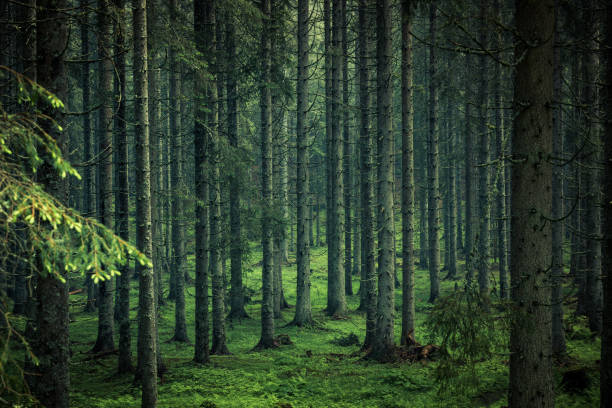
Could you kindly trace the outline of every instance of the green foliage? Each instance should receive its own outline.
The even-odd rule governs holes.
[[[440,298],[428,316],[425,324],[432,342],[439,342],[441,349],[441,357],[436,370],[436,380],[441,384],[441,389],[454,390],[465,387],[477,388],[481,380],[477,368],[478,364],[490,360],[496,356],[507,355],[507,341],[509,333],[509,308],[500,303],[499,310],[490,304],[490,298],[482,296],[478,289],[469,284],[462,290],[457,290],[446,296]]]
[[[0,102],[0,233],[4,237],[0,242],[0,270],[5,280],[7,274],[19,270],[30,278],[37,274],[41,276],[52,275],[64,283],[70,272],[90,273],[95,282],[108,279],[119,274],[118,270],[131,256],[142,264],[150,264],[150,260],[133,246],[115,235],[112,231],[95,221],[84,217],[66,206],[35,181],[35,177],[51,177],[54,172],[62,179],[72,176],[80,178],[79,174],[62,155],[61,149],[52,135],[45,130],[48,125],[57,132],[63,131],[60,125],[52,118],[39,112],[36,108],[48,103],[53,109],[60,110],[65,106],[58,98],[26,77],[0,65],[0,73],[17,83],[20,112],[9,113]],[[7,313],[6,299],[0,299],[0,397],[19,396],[28,392],[23,380],[22,362],[16,355],[27,357],[32,363],[37,364],[36,356],[32,353],[26,340],[14,326],[17,319]],[[25,353],[16,353],[14,347],[25,349]]]

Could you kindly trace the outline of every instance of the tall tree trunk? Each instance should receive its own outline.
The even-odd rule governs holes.
[[[129,156],[128,147],[126,95],[126,46],[124,29],[125,25],[120,23],[116,29],[117,36],[116,40],[115,63],[118,75],[118,85],[120,97],[115,118],[116,146],[116,165],[115,210],[115,233],[123,239],[129,242],[129,198],[128,161]],[[119,342],[118,373],[130,372],[132,368],[131,338],[129,313],[130,305],[130,289],[131,269],[128,262],[120,269],[118,301],[116,306],[119,324]],[[122,12],[117,15],[123,16],[124,0],[115,0],[115,7]]]
[[[429,88],[429,122],[428,145],[428,224],[429,254],[429,265],[430,287],[429,302],[432,303],[439,297],[439,279],[440,261],[439,234],[440,224],[439,214],[440,200],[439,177],[439,142],[438,107],[437,64],[436,60],[435,45],[428,48],[430,53],[429,68],[429,75],[430,79]],[[430,36],[435,42],[436,28],[436,4],[433,0],[430,6],[430,13],[429,17],[430,27]]]
[[[380,361],[385,361],[390,357],[394,347],[394,257],[393,174],[394,164],[392,146],[393,142],[392,121],[391,30],[391,8],[389,0],[380,0],[376,4],[377,51],[376,55],[377,65],[377,91],[378,157],[377,176],[378,188],[377,217],[378,239],[380,247],[378,255],[378,298],[376,318],[376,336],[372,344],[371,357]]]
[[[263,251],[262,274],[262,281],[261,332],[261,337],[255,349],[262,349],[275,347],[276,343],[274,339],[273,287],[273,216],[271,209],[273,204],[272,191],[272,126],[271,110],[272,106],[270,85],[271,81],[271,40],[269,31],[271,26],[272,7],[271,0],[262,0],[261,5],[262,18],[261,45],[260,53],[262,62],[261,67],[260,94],[261,126],[262,194],[262,247]]]
[[[36,337],[30,345],[39,362],[30,378],[30,388],[38,400],[45,406],[51,408],[67,408],[69,404],[69,320],[68,285],[63,283],[52,274],[37,277],[36,296]],[[65,0],[38,0],[36,11],[36,79],[39,84],[61,100],[65,100],[67,80],[64,61],[65,48],[68,38],[68,17],[63,11],[69,6]],[[62,202],[67,202],[67,184],[49,165],[44,165],[39,174],[39,181],[46,190]],[[48,121],[44,121],[40,126],[55,139],[63,152],[66,148],[67,136]],[[52,108],[50,104],[43,103],[40,107],[42,113],[54,118],[58,125],[65,126],[65,118],[62,112]],[[64,271],[60,268],[57,272],[63,275]]]
[[[327,314],[331,316],[338,315],[345,315],[346,309],[344,263],[343,259],[344,217],[343,196],[344,186],[342,174],[343,148],[341,133],[341,102],[340,85],[342,78],[342,28],[343,0],[332,0],[332,63],[331,74],[332,80],[331,88],[332,110],[331,118],[332,122],[331,129],[331,187],[330,208],[327,215],[331,218],[330,222],[331,232],[328,244],[328,251],[331,262],[328,274]]]
[[[464,250],[466,262],[466,278],[471,285],[474,273],[473,266],[474,226],[474,203],[475,199],[474,182],[474,171],[473,156],[474,144],[472,130],[472,105],[469,101],[471,90],[471,84],[472,80],[468,74],[472,68],[473,58],[470,53],[466,57],[465,91],[467,96],[465,104],[465,140],[464,145],[465,175],[465,229]]]
[[[97,186],[98,206],[98,218],[99,222],[112,230],[112,186],[112,165],[113,101],[113,67],[111,43],[112,30],[111,7],[110,0],[98,0],[98,52],[100,60],[99,66],[98,98],[101,105],[98,112],[99,172],[99,181]],[[99,281],[98,298],[98,330],[97,339],[92,351],[97,352],[114,350],[113,296],[114,290],[114,279]]]
[[[563,249],[563,222],[558,220],[562,219],[564,210],[563,205],[563,168],[557,164],[553,169],[552,190],[552,219],[557,221],[552,222],[552,266],[551,270],[552,276],[552,351],[557,356],[562,356],[566,351],[565,337],[563,323],[563,282],[564,272]],[[561,79],[560,50],[558,46],[554,48],[554,58],[553,99],[557,105],[553,113],[553,156],[558,158],[563,156],[563,146],[562,123],[561,119],[562,111],[560,103],[562,98],[561,91]],[[558,16],[558,0],[555,0],[555,25],[556,36],[560,31]],[[500,249],[500,276],[501,274],[501,259],[502,254]]]
[[[499,162],[496,175],[496,210],[498,250],[497,255],[499,262],[499,274],[500,298],[505,299],[509,298],[508,273],[507,244],[506,236],[507,226],[507,215],[505,197],[506,191],[505,168],[506,164],[505,155],[505,123],[502,109],[504,101],[502,93],[502,85],[505,78],[501,72],[501,65],[496,62],[494,66],[495,89],[494,99],[495,111],[495,151],[496,157]],[[494,5],[497,20],[502,21],[499,0],[495,0]],[[502,44],[503,39],[500,31],[497,35],[497,44]]]
[[[488,56],[484,55],[479,55],[479,61],[478,98],[476,102],[479,109],[479,120],[478,177],[478,208],[479,230],[477,242],[478,244],[478,254],[475,261],[477,266],[478,274],[478,281],[480,293],[485,297],[489,296],[489,216],[489,199],[488,195],[489,181],[489,139],[488,116],[488,91],[487,64]],[[486,0],[481,0],[480,5],[480,36],[479,40],[485,47],[487,43],[486,25],[485,18],[487,18],[488,9]]]
[[[249,318],[244,308],[244,289],[242,279],[242,257],[241,224],[240,205],[241,195],[239,170],[234,170],[229,179],[230,211],[230,247],[231,269],[230,310],[228,318]],[[226,78],[227,92],[227,129],[229,144],[237,153],[238,145],[238,102],[236,58],[236,52],[234,19],[231,14],[227,16],[226,27],[226,36],[225,40],[227,59],[227,74]]]
[[[83,170],[82,205],[82,211],[84,215],[89,217],[93,216],[92,195],[91,196],[92,183],[91,166],[85,166]],[[88,63],[81,66],[81,73],[80,84],[82,92],[82,110],[85,112],[90,109],[90,68]],[[91,151],[91,114],[86,112],[83,116],[83,161],[87,163],[91,160],[92,156]],[[88,58],[90,53],[89,48],[89,14],[85,12],[83,18],[85,20],[80,23],[81,53],[84,58]],[[85,312],[93,312],[95,308],[96,289],[90,273],[87,273],[85,285],[87,292],[87,299],[85,307]],[[85,7],[85,0],[80,0],[80,5],[83,10]]]
[[[601,394],[600,403],[601,408],[608,408],[612,406],[612,159],[612,110],[612,4],[608,3],[605,10],[605,37],[603,58],[605,63],[604,78],[604,84],[602,96],[602,105],[605,109],[605,121],[603,138],[604,142],[604,155],[605,159],[602,177],[602,187],[604,192],[603,205],[603,234],[602,271],[604,292],[603,319],[602,325],[603,329],[601,345],[601,361],[600,366],[601,370],[600,383]]]
[[[326,221],[325,237],[328,250],[327,264],[328,272],[332,270],[333,258],[329,252],[331,247],[330,244],[333,231],[333,214],[331,201],[332,191],[332,179],[333,175],[332,162],[332,62],[332,56],[333,52],[332,41],[332,23],[331,0],[323,0],[323,5],[324,13],[323,17],[324,21],[324,40],[325,102],[325,122],[326,130],[325,135],[326,139],[326,205],[325,209]],[[328,307],[329,305],[329,296],[330,282],[328,278]]]
[[[447,271],[447,279],[457,279],[457,221],[456,182],[456,169],[454,165],[456,161],[455,148],[455,132],[451,125],[453,115],[451,109],[451,105],[450,96],[446,96],[446,110],[447,120],[445,125],[447,137],[446,147],[447,169],[447,199],[448,225],[447,240],[445,243],[448,247],[448,257],[446,265]]]
[[[149,152],[148,81],[148,58],[147,41],[146,0],[133,0],[133,28],[134,50],[133,68],[135,101],[135,114],[136,124],[135,128],[136,172],[136,234],[137,246],[147,257],[152,258],[152,247],[150,186],[151,180]],[[157,403],[157,327],[154,278],[152,265],[139,267],[138,342],[137,346],[138,354],[138,373],[142,386],[142,407],[155,407]]]
[[[602,298],[601,275],[602,261],[601,242],[600,238],[601,232],[601,200],[599,167],[601,160],[600,147],[601,143],[600,136],[600,126],[597,122],[599,115],[598,95],[599,67],[598,43],[596,38],[599,24],[596,0],[587,0],[588,14],[587,20],[591,38],[588,43],[589,50],[584,62],[586,88],[585,97],[585,103],[589,106],[587,114],[588,127],[587,131],[588,137],[585,176],[586,199],[585,226],[584,231],[588,234],[586,246],[586,312],[589,322],[589,326],[592,331],[597,333],[601,332],[602,327],[601,304]]]
[[[529,104],[519,104],[514,116],[511,221],[512,235],[511,244],[512,260],[511,264],[512,298],[515,306],[510,335],[510,374],[509,407],[554,407],[554,401],[551,356],[551,304],[550,273],[552,240],[550,223],[543,221],[543,217],[552,212],[552,168],[549,158],[552,154],[552,137],[554,13],[554,0],[529,1],[518,0],[516,4],[516,15],[517,39],[515,55],[522,56],[517,65],[514,92],[514,101],[529,101]]]
[[[209,139],[207,126],[210,109],[205,108],[211,105],[209,98],[210,89],[212,85],[206,77],[205,72],[196,69],[196,98],[197,102],[194,125],[194,152],[195,184],[197,201],[196,206],[195,237],[196,261],[195,270],[196,276],[195,335],[194,362],[202,364],[209,362],[209,327],[208,274],[209,220],[208,201],[209,197],[208,172]],[[214,43],[215,0],[194,0],[194,26],[196,49],[209,59],[204,62],[211,64],[210,57]]]
[[[344,189],[343,193],[344,197],[344,224],[345,228],[344,241],[345,250],[344,255],[345,295],[353,295],[352,280],[352,241],[351,198],[352,192],[350,187],[352,183],[351,176],[351,169],[352,165],[351,156],[351,148],[352,144],[350,139],[349,120],[349,88],[348,63],[347,13],[346,6],[348,0],[342,0],[342,6],[341,24],[342,38],[341,42],[342,56],[342,120],[343,126],[342,130],[343,152],[343,181]]]
[[[182,140],[180,92],[181,73],[180,65],[177,60],[177,46],[171,45],[169,49],[170,77],[169,85],[170,99],[170,139],[172,144],[171,149],[171,182],[172,194],[171,198],[172,218],[172,251],[171,274],[171,287],[170,296],[175,302],[175,323],[173,341],[188,342],[186,326],[184,285],[185,285],[183,266],[184,254],[183,202],[182,165]],[[177,24],[178,20],[176,0],[170,0],[170,19],[172,25]],[[180,41],[177,37],[169,41]]]
[[[414,114],[413,99],[412,37],[410,33],[411,29],[412,8],[413,6],[411,0],[403,0],[401,4],[401,14],[402,52],[401,59],[402,143],[402,198],[401,202],[402,224],[402,318],[401,345],[411,345],[414,341],[415,317],[414,276],[414,250],[413,246],[414,234],[414,138],[413,120]]]
[[[310,245],[308,233],[312,219],[308,215],[309,169],[309,138],[306,129],[306,121],[309,107],[308,100],[309,52],[308,34],[309,30],[309,0],[298,0],[298,30],[297,35],[298,57],[297,100],[297,177],[296,182],[297,204],[297,247],[296,256],[297,268],[296,309],[293,324],[300,326],[312,325],[313,321],[310,297]]]
[[[223,355],[229,353],[226,343],[225,320],[225,296],[224,277],[222,261],[222,248],[223,244],[222,229],[220,163],[220,137],[219,118],[223,117],[223,66],[221,53],[222,49],[222,18],[221,11],[218,6],[215,10],[215,36],[214,40],[216,51],[214,62],[210,67],[211,83],[211,93],[209,97],[209,106],[211,110],[208,124],[210,139],[211,166],[210,177],[211,182],[210,195],[210,266],[212,285],[212,316],[213,322],[211,354]]]
[[[373,41],[371,40],[372,34],[369,28],[375,20],[372,18],[374,2],[370,0],[360,0],[359,5],[359,87],[360,122],[361,202],[361,223],[362,231],[361,238],[362,258],[361,285],[364,289],[361,294],[361,309],[366,311],[366,334],[363,346],[366,350],[372,347],[376,334],[376,288],[374,220],[374,213],[373,156],[372,151],[373,141],[370,118],[372,102],[370,91],[371,77],[370,73]]]

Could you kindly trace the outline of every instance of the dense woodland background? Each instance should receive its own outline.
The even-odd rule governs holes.
[[[612,407],[612,284],[607,280],[612,261],[612,4],[603,0],[131,0],[0,0],[0,313],[0,405],[62,407],[274,407],[477,407]]]

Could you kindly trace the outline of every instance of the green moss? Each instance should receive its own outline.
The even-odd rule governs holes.
[[[322,313],[326,303],[326,248],[313,248],[312,253],[312,291],[313,315],[321,325],[313,330],[284,326],[293,318],[293,309],[283,311],[283,318],[277,322],[276,331],[290,336],[295,344],[261,352],[251,352],[260,336],[260,304],[251,302],[246,308],[252,320],[227,322],[227,343],[232,356],[212,356],[210,365],[202,366],[192,363],[193,345],[166,342],[172,337],[174,321],[173,305],[169,302],[163,307],[159,330],[164,359],[169,369],[159,384],[159,407],[178,407],[360,407],[467,407],[482,406],[501,407],[505,405],[508,370],[505,356],[482,362],[477,368],[480,382],[477,388],[441,392],[434,381],[434,363],[394,364],[383,365],[360,360],[359,345],[342,346],[333,341],[355,332],[363,342],[365,323],[363,314],[351,312],[347,320],[330,320]],[[96,314],[82,313],[82,294],[71,297],[73,303],[71,333],[73,357],[71,367],[71,407],[136,407],[140,405],[140,390],[132,385],[132,376],[115,376],[117,357],[113,355],[92,361],[88,353],[96,338]],[[594,379],[592,387],[583,395],[557,394],[557,405],[565,407],[598,406],[598,377],[595,371],[600,345],[598,340],[569,340],[568,350],[578,363],[591,368]],[[417,339],[425,343],[424,318],[431,306],[426,303],[429,289],[427,271],[416,270]],[[254,265],[246,268],[245,285],[259,293],[261,288],[259,260],[262,256],[253,248],[252,258]],[[296,269],[294,264],[284,268],[284,290],[290,304],[295,304]],[[189,338],[194,341],[194,288],[188,286],[186,295]],[[135,362],[137,283],[132,284],[132,343]],[[347,297],[349,310],[355,310],[359,303],[359,295]],[[455,281],[442,281],[442,293],[454,290]],[[400,323],[398,311],[396,322],[396,340],[399,339]],[[193,273],[193,257],[188,257],[189,269]],[[353,282],[355,293],[359,286],[359,280],[356,276]],[[401,294],[398,290],[396,301],[400,306]],[[558,372],[557,389],[561,378]],[[260,301],[259,294],[252,301]]]

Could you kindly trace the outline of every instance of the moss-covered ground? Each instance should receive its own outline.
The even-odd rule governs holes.
[[[480,363],[476,368],[479,380],[478,386],[447,390],[440,389],[434,379],[435,362],[381,364],[362,360],[359,345],[339,346],[333,340],[355,333],[362,342],[365,329],[365,315],[355,312],[359,302],[359,295],[348,296],[349,315],[346,319],[336,320],[326,317],[323,311],[326,301],[326,248],[312,248],[312,294],[313,314],[320,325],[311,329],[284,327],[293,317],[293,309],[284,310],[282,319],[276,321],[276,332],[289,335],[294,344],[261,352],[251,351],[258,341],[260,332],[260,298],[256,295],[246,309],[252,319],[227,322],[227,344],[232,354],[227,356],[211,356],[211,364],[203,366],[192,363],[193,345],[169,342],[173,332],[174,318],[173,303],[168,301],[162,306],[159,330],[164,360],[168,369],[159,383],[159,406],[168,408],[209,407],[474,407],[482,406],[505,407],[508,378],[507,355]],[[132,375],[116,376],[117,356],[113,354],[100,358],[93,358],[89,352],[96,338],[97,314],[84,313],[82,293],[71,296],[71,335],[72,347],[71,376],[71,407],[137,407],[140,403],[140,389],[132,384]],[[580,322],[574,322],[567,347],[573,363],[556,368],[557,407],[598,407],[598,386],[597,361],[599,357],[600,341],[592,338]],[[429,279],[426,271],[418,269],[416,275],[417,340],[427,341],[423,321],[431,307],[427,302]],[[566,394],[561,386],[562,372],[575,367],[585,367],[592,384],[581,394]],[[245,285],[258,292],[261,288],[259,262],[260,254],[253,252],[251,265],[245,272]],[[284,268],[284,291],[290,304],[295,305],[296,268],[294,263]],[[186,296],[189,338],[194,341],[194,287],[188,285]],[[137,282],[133,282],[131,304],[132,340],[134,359],[136,355]],[[442,281],[442,292],[447,293],[455,287],[455,281]],[[396,316],[396,340],[399,339],[400,321],[398,312]],[[402,291],[398,290],[396,299],[399,311]],[[359,286],[359,279],[354,277],[353,286],[356,292]],[[188,264],[193,274],[193,256]]]

